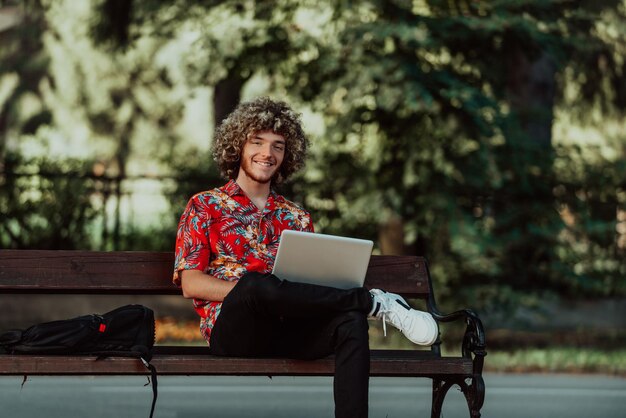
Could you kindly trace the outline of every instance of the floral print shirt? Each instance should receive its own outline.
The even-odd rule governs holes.
[[[302,208],[279,195],[272,190],[262,212],[257,208],[234,180],[230,180],[225,186],[208,191],[199,193],[190,199],[181,217],[178,227],[176,242],[175,263],[173,282],[180,287],[180,275],[183,270],[199,270],[223,280],[236,281],[248,272],[268,273],[272,270],[282,231],[286,229],[314,232],[310,214]],[[201,331],[208,344],[213,327],[221,309],[222,303],[218,302],[194,299],[193,304],[196,311],[201,317]]]

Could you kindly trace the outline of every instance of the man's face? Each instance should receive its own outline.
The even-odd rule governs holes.
[[[250,134],[242,149],[239,177],[243,175],[254,182],[265,184],[271,181],[271,180],[279,169],[284,159],[286,143],[284,137],[271,131],[263,131],[261,132]]]

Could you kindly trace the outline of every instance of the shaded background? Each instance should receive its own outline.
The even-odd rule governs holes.
[[[439,304],[447,311],[469,306],[478,311],[488,327],[488,368],[551,367],[626,373],[626,61],[626,4],[625,0],[583,1],[504,0],[218,1],[0,1],[0,246],[6,248],[122,250],[173,250],[177,219],[190,195],[222,184],[210,154],[213,127],[241,101],[265,94],[288,102],[301,113],[313,143],[306,169],[278,191],[311,210],[319,232],[374,239],[377,254],[421,254],[429,259]],[[2,299],[5,312],[0,328],[118,305],[122,300],[44,299],[32,303],[13,295]],[[146,302],[157,307],[164,339],[199,339],[190,303],[181,299]],[[403,344],[397,337],[374,344]]]

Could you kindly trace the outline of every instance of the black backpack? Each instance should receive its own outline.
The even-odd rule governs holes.
[[[101,315],[94,314],[81,316],[70,319],[53,321],[34,325],[24,330],[10,330],[0,334],[0,352],[11,354],[50,354],[54,355],[81,354],[97,355],[99,359],[114,356],[139,358],[151,373],[151,380],[153,392],[153,398],[150,417],[153,416],[157,395],[157,388],[156,369],[149,363],[152,356],[152,350],[155,340],[155,329],[154,314],[152,310],[142,305],[127,305]]]

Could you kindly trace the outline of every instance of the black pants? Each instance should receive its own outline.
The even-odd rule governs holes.
[[[299,359],[316,359],[335,353],[334,397],[335,403],[335,416],[343,418],[368,417],[369,350],[367,315],[372,307],[371,296],[365,288],[342,290],[329,287],[297,283],[281,280],[271,274],[247,273],[226,297],[210,338],[210,351],[214,355],[249,357],[283,357]]]

